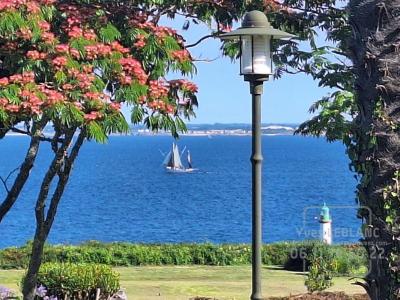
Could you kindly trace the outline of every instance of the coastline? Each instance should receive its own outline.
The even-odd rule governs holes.
[[[251,136],[252,133],[250,124],[215,124],[193,125],[189,124],[187,131],[179,134],[181,136],[199,137],[228,136]],[[298,128],[294,125],[290,126],[284,125],[274,125],[263,125],[261,129],[263,136],[287,136],[294,135],[294,131]],[[130,126],[131,131],[127,134],[110,134],[110,136],[170,136],[171,132],[163,131],[153,132],[147,128],[135,126]],[[5,136],[24,136],[26,135],[16,132],[8,132]],[[51,128],[48,128],[44,133],[45,136],[54,134]]]
[[[180,133],[179,136],[196,137],[209,137],[209,138],[221,136],[228,136],[247,137],[251,136],[251,132],[247,133],[240,134],[220,133]],[[166,132],[167,133],[140,133],[132,132],[134,133],[126,134],[110,134],[110,136],[115,137],[138,136],[147,136],[151,137],[162,136],[171,136],[171,134]],[[292,133],[262,133],[262,136],[294,136],[294,134]],[[6,137],[27,137],[27,135],[16,133],[5,134]],[[49,133],[45,136],[51,135],[53,133]]]

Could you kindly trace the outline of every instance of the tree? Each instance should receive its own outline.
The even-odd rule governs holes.
[[[400,36],[398,29],[399,20],[397,1],[368,1],[351,0],[348,5],[350,34],[342,40],[345,53],[351,60],[352,80],[346,81],[352,84],[348,86],[345,98],[317,103],[311,110],[321,109],[317,116],[301,125],[299,132],[305,134],[320,135],[325,133],[328,140],[342,139],[346,146],[352,168],[358,175],[357,200],[360,205],[359,215],[365,222],[363,243],[369,255],[369,270],[364,283],[358,282],[366,289],[372,300],[385,299],[397,299],[400,292],[400,283],[398,277],[400,262],[399,236],[400,230],[399,216],[400,212],[399,197],[400,162],[399,151],[399,104],[398,43]]]
[[[400,22],[398,1],[358,1],[352,0],[349,5],[350,14],[349,21],[352,28],[352,34],[349,41],[349,51],[354,66],[355,82],[355,101],[359,109],[359,113],[353,124],[353,138],[356,146],[352,150],[353,160],[357,165],[357,170],[362,176],[358,191],[358,199],[361,206],[367,208],[360,211],[360,216],[365,219],[370,220],[370,230],[366,231],[364,243],[370,256],[370,271],[367,277],[366,287],[372,299],[397,299],[400,292],[400,283],[398,277],[400,262],[399,258],[400,252],[399,244],[400,224],[398,217],[400,213],[400,197],[399,182],[400,158],[399,153],[400,141],[399,136],[400,102],[398,50],[400,37],[398,29]]]
[[[23,289],[24,299],[31,299],[35,296],[37,273],[41,263],[43,247],[51,228],[75,160],[84,142],[91,139],[104,143],[110,133],[127,133],[130,127],[121,112],[121,104],[126,103],[132,107],[132,122],[143,122],[153,130],[170,130],[174,136],[185,128],[182,117],[187,118],[193,117],[193,107],[197,105],[196,93],[198,87],[184,79],[166,80],[167,72],[174,71],[188,76],[195,71],[190,53],[185,49],[182,38],[173,29],[156,25],[160,14],[159,9],[153,11],[145,5],[139,8],[118,2],[68,2],[45,0],[40,1],[2,1],[0,8],[0,46],[1,62],[0,95],[0,125],[2,138],[9,130],[29,135],[31,140],[25,160],[19,169],[13,185],[9,190],[4,179],[7,195],[0,208],[2,219],[16,201],[29,176],[29,172],[33,165],[41,142],[50,142],[54,156],[42,181],[35,208],[36,228],[29,267]],[[48,138],[42,132],[46,125],[54,128],[54,134]],[[26,125],[24,129],[16,126],[21,122]]]

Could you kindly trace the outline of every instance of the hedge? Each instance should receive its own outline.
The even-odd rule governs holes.
[[[251,247],[247,244],[213,244],[209,243],[195,244],[154,244],[112,243],[103,243],[91,241],[78,245],[45,245],[43,262],[82,263],[93,263],[114,266],[170,265],[213,265],[218,266],[251,264]],[[279,265],[291,270],[302,270],[308,264],[307,257],[317,243],[312,241],[304,242],[282,242],[263,245],[262,262],[267,265]],[[359,245],[335,245],[329,247],[335,254],[338,274],[353,274],[364,268],[367,262],[365,250]],[[0,250],[0,269],[6,269],[27,268],[29,259],[31,244],[29,243],[21,247],[17,247]]]

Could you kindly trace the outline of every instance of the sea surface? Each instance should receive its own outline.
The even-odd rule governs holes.
[[[251,136],[182,137],[178,142],[181,149],[186,146],[190,150],[194,165],[198,170],[192,173],[172,174],[165,171],[161,164],[163,160],[161,153],[170,150],[173,139],[167,136],[113,136],[106,145],[89,142],[84,145],[75,165],[72,177],[60,205],[49,239],[50,243],[64,243],[75,244],[90,240],[144,242],[173,242],[249,243],[251,239],[251,166],[249,158],[251,151]],[[357,182],[350,171],[344,146],[340,143],[328,143],[323,139],[289,136],[263,136],[264,163],[263,168],[263,241],[268,242],[313,239],[319,239],[319,224],[317,218],[324,201],[331,209],[333,224],[333,239],[335,243],[355,242],[359,239],[361,222],[356,216],[355,189]],[[34,204],[45,168],[49,163],[51,151],[48,145],[43,145],[28,183],[15,206],[0,225],[0,248],[22,245],[32,238],[35,229]],[[0,175],[4,177],[21,163],[29,142],[26,137],[10,136],[0,141]],[[0,200],[4,198],[5,190],[0,185]]]

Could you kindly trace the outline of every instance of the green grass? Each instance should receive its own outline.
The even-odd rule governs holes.
[[[0,270],[0,284],[1,286],[5,286],[11,288],[16,291],[19,291],[19,284],[22,277],[25,271],[21,270]]]
[[[143,300],[187,300],[191,297],[196,296],[203,296],[214,297],[218,299],[233,299],[238,300],[245,299],[249,299],[251,276],[251,266],[226,266],[222,267],[212,266],[147,266],[145,267],[129,267],[115,268],[121,275],[121,285],[126,291],[128,295],[128,299]],[[264,296],[282,296],[306,292],[304,285],[304,274],[300,273],[281,270],[277,268],[266,268],[263,269],[263,286]],[[24,271],[8,270],[0,270],[0,284],[18,290],[18,284]],[[352,285],[348,277],[339,277],[334,279],[334,286],[327,291],[344,291],[349,294],[360,293],[364,292],[360,287]]]

